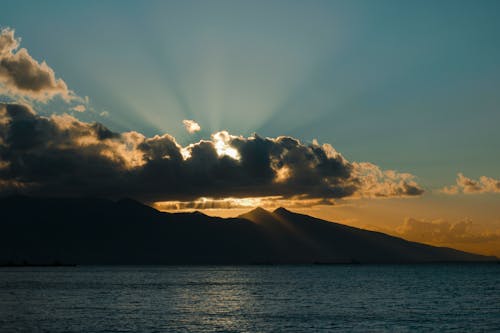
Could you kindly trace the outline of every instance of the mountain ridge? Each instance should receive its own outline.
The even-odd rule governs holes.
[[[222,218],[208,216],[200,212],[182,213],[170,213],[162,212],[132,199],[113,200],[93,198],[39,198],[18,196],[0,198],[0,264],[11,262],[49,263],[57,261],[65,263],[88,264],[243,264],[266,263],[283,264],[328,263],[403,263],[448,262],[473,262],[496,261],[497,258],[469,253],[449,248],[438,247],[409,241],[382,233],[361,229],[292,212],[282,207],[271,212],[259,207],[235,218]]]

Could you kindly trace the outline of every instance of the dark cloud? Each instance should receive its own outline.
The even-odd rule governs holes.
[[[0,31],[0,93],[21,96],[44,102],[58,95],[67,101],[77,98],[68,88],[65,82],[61,79],[57,79],[53,70],[44,62],[39,63],[34,59],[31,56],[25,48],[20,48],[20,40],[15,38],[13,29],[4,29]],[[81,105],[77,109],[82,110]]]
[[[115,133],[99,123],[85,123],[69,115],[38,116],[28,105],[0,104],[0,190],[2,194],[16,192],[41,195],[93,195],[113,197],[132,196],[146,201],[179,200],[189,201],[202,197],[222,198],[227,197],[262,197],[277,196],[281,198],[322,199],[326,200],[349,197],[383,197],[419,195],[423,192],[411,175],[392,171],[383,171],[373,164],[349,162],[330,145],[306,144],[292,137],[265,138],[255,135],[248,138],[231,135],[225,131],[213,134],[212,138],[182,148],[169,134],[148,138],[137,132]]]

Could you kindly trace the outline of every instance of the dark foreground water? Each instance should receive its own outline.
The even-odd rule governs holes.
[[[500,332],[500,264],[458,265],[445,264],[440,265],[413,265],[268,266],[128,267],[8,268],[0,268],[0,332],[251,332],[378,331],[473,331]]]

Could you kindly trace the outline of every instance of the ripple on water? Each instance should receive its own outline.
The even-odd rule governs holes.
[[[494,331],[500,329],[500,265],[490,264],[458,265],[414,265],[256,266],[128,267],[6,268],[0,269],[0,332],[162,332],[166,331],[243,332],[366,331],[406,331],[413,330],[436,331]]]

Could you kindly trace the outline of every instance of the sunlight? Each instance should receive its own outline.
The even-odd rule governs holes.
[[[220,157],[224,156],[228,156],[236,160],[240,160],[241,157],[239,153],[236,149],[229,145],[229,142],[231,138],[231,135],[226,131],[221,131],[212,135],[212,138],[214,142],[217,153]]]
[[[278,195],[276,196],[248,197],[229,197],[221,198],[201,197],[195,200],[189,201],[178,201],[174,200],[168,201],[158,201],[153,203],[153,207],[161,211],[179,212],[184,211],[200,210],[209,212],[215,210],[219,212],[237,210],[259,207],[267,209],[274,209],[280,207],[284,207],[296,209],[313,209],[318,206],[333,206],[335,203],[333,199],[329,200],[324,199],[308,198],[297,196],[287,198]]]
[[[180,151],[183,158],[183,160],[187,160],[187,159],[191,158],[191,153],[189,147],[189,146],[187,147],[182,147]]]
[[[196,200],[190,201],[165,201],[155,202],[154,205],[157,209],[164,211],[176,211],[199,209],[199,210],[212,209],[224,209],[247,208],[251,208],[263,205],[265,201],[274,200],[281,198],[277,196],[275,197],[251,197],[241,198],[231,197],[216,199],[218,198],[201,197]]]
[[[274,181],[277,183],[282,183],[288,180],[291,176],[291,171],[289,167],[285,166],[283,166],[283,167],[276,170],[275,169],[276,176]]]

